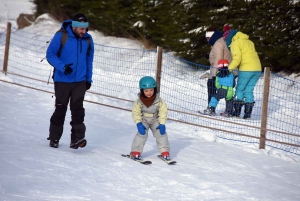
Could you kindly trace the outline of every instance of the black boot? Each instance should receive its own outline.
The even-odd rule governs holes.
[[[232,117],[233,115],[233,99],[229,99],[231,100],[226,100],[226,105],[225,112],[220,113],[221,116],[228,117]]]
[[[239,119],[241,111],[243,104],[244,106],[244,101],[238,100],[234,100],[233,103],[234,109],[233,116],[238,117]]]
[[[71,141],[70,146],[70,148],[74,149],[78,149],[79,147],[82,148],[86,146],[87,142],[84,138],[82,139],[76,139],[73,141]]]
[[[48,137],[47,140],[50,140],[49,146],[54,148],[58,148],[59,144],[59,140],[52,140],[51,137]]]
[[[254,106],[254,102],[252,103],[245,103],[245,107],[243,120],[244,119],[250,119],[251,117],[252,110]]]
[[[231,100],[226,100],[226,109],[225,110],[227,114],[232,115],[233,113],[233,99],[229,99]]]
[[[49,146],[54,148],[58,148],[59,144],[59,140],[50,140]]]

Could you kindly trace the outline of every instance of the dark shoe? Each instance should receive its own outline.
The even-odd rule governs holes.
[[[233,115],[232,114],[225,111],[225,112],[220,113],[220,116],[227,117],[233,117]]]
[[[222,112],[227,114],[229,114],[224,116],[229,117],[233,116],[233,99],[229,99],[231,100],[226,100],[226,105],[225,112]],[[222,113],[221,114],[222,116]]]
[[[243,119],[250,119],[251,117],[252,112],[254,105],[255,101],[254,103],[245,103],[245,107]]]
[[[242,107],[244,105],[244,101],[238,100],[234,100],[233,103],[234,109],[233,116],[237,117],[238,118],[239,118],[241,113]]]
[[[59,140],[50,140],[50,142],[49,146],[54,148],[58,148],[59,144]]]
[[[82,148],[86,146],[87,142],[84,138],[82,139],[77,139],[73,141],[71,141],[70,146],[70,148],[74,149],[78,149],[78,147]]]

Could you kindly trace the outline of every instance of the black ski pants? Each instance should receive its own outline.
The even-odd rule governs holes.
[[[208,79],[207,83],[208,97],[208,103],[209,105],[211,99],[215,94],[216,96],[217,87],[216,89],[215,83],[216,77],[212,77],[212,79]]]
[[[71,132],[71,141],[74,141],[77,137],[77,139],[81,139],[85,137],[86,128],[84,124],[85,109],[83,107],[83,102],[86,90],[86,85],[85,81],[81,82],[71,83],[56,82],[54,83],[55,95],[56,98],[55,103],[55,110],[50,120],[49,137],[50,140],[60,140],[63,132],[63,127],[67,110],[68,103],[70,102],[71,119],[70,123],[72,127]]]

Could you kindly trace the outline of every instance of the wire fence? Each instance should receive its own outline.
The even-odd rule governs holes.
[[[197,130],[213,130],[218,138],[223,140],[261,144],[262,132],[266,132],[265,145],[298,155],[300,154],[300,83],[271,73],[269,81],[270,85],[268,99],[266,129],[262,128],[262,110],[263,106],[265,79],[263,71],[254,90],[255,104],[250,121],[238,118],[226,118],[219,116],[212,117],[200,115],[197,111],[206,109],[208,105],[207,98],[207,73],[210,67],[186,61],[174,56],[170,53],[162,52],[161,70],[160,95],[166,102],[169,108],[168,119],[172,121],[189,124]],[[131,111],[132,103],[137,97],[139,90],[138,82],[140,78],[147,75],[155,77],[157,72],[158,52],[153,50],[120,48],[101,45],[95,43],[95,51],[93,67],[93,82],[85,101]],[[13,28],[10,32],[9,53],[7,68],[1,72],[7,73],[7,77],[4,81],[52,93],[54,92],[52,79],[51,79],[53,67],[43,60],[49,40],[52,36],[31,33]],[[0,62],[4,63],[6,46],[8,31],[0,33]],[[224,111],[225,101],[221,99],[216,109],[217,114]]]

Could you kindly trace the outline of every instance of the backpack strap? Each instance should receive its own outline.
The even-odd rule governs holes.
[[[90,43],[90,37],[89,37],[85,39],[88,44],[87,54],[89,57],[90,53],[91,49],[92,49]]]
[[[62,28],[55,33],[62,32],[61,43],[60,42],[60,47],[57,53],[57,56],[60,57],[60,55],[61,51],[67,40],[68,36],[68,35],[67,31],[63,28]],[[56,70],[54,67],[53,70],[52,78],[54,81],[54,77],[55,71]],[[48,82],[49,84],[49,80],[48,78]]]
[[[56,33],[61,32],[62,32],[61,42],[60,47],[57,53],[57,56],[60,57],[60,55],[61,51],[67,40],[68,36],[68,35],[67,31],[63,28],[61,28],[61,29],[56,32]]]

